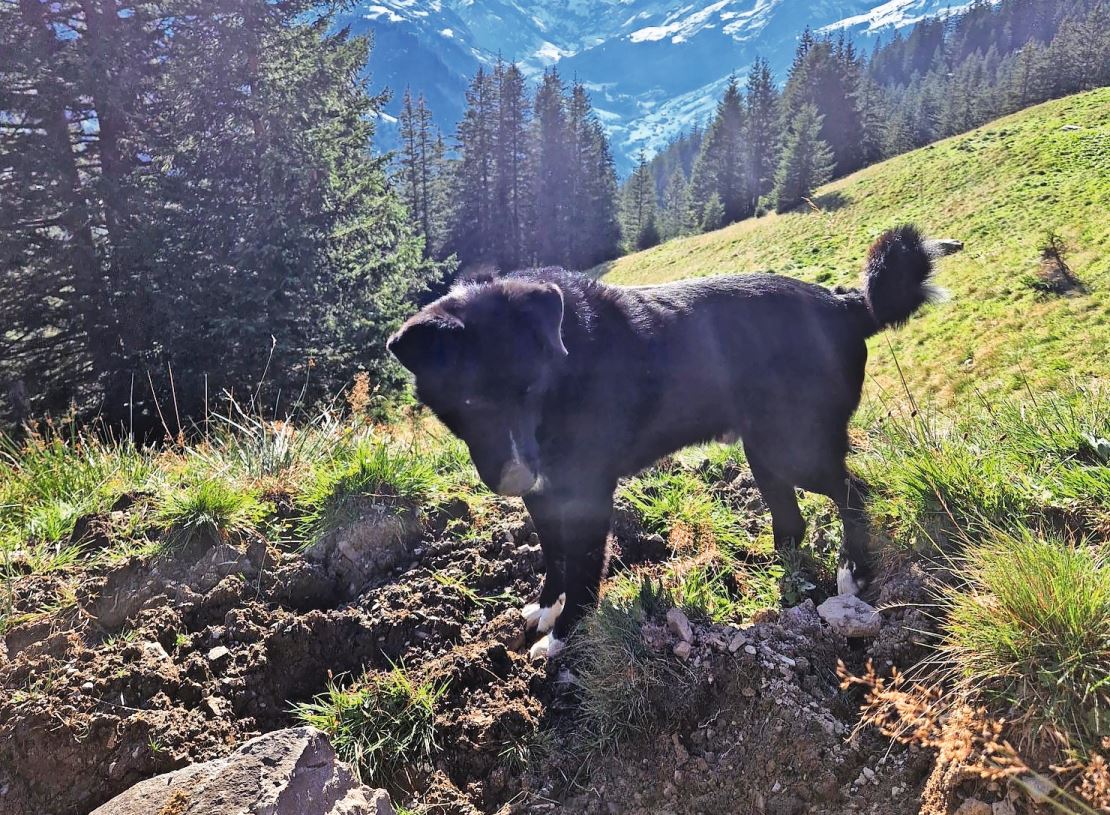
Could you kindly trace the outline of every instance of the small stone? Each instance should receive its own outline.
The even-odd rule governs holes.
[[[95,686],[92,681],[86,681],[81,685],[81,689],[83,692],[90,693],[94,690]]]
[[[675,656],[684,661],[688,660],[692,651],[692,647],[690,643],[685,641],[681,641],[674,646],[673,651]]]
[[[216,646],[209,650],[207,657],[210,662],[216,663],[226,658],[230,652],[226,646]]]
[[[686,643],[691,643],[693,639],[692,627],[688,618],[680,609],[672,608],[667,612],[666,619],[669,630],[682,641]]]
[[[675,756],[676,765],[680,766],[686,763],[689,758],[689,753],[684,746],[679,738],[678,734],[672,734],[672,740]]]
[[[756,655],[757,650],[754,646],[750,645],[746,645],[744,648],[745,653],[752,656]]]
[[[172,660],[162,645],[156,641],[145,641],[140,644],[141,651],[150,659],[156,661],[172,662]]]
[[[992,815],[992,807],[988,804],[976,798],[969,798],[963,802],[954,815]]]
[[[742,632],[737,632],[732,638],[728,646],[729,653],[735,653],[747,643],[747,640],[745,636]]]
[[[1007,798],[992,804],[992,815],[1016,815],[1016,811],[1012,802]]]
[[[1024,780],[1023,788],[1026,793],[1035,803],[1040,804],[1045,803],[1049,800],[1053,790],[1049,781],[1040,776],[1034,775],[1029,775]]]
[[[853,595],[837,595],[829,598],[817,608],[817,612],[833,631],[846,637],[873,637],[878,634],[881,626],[881,617],[875,608]]]
[[[862,770],[862,774],[866,780],[872,783],[876,783],[876,773],[869,767],[864,767]]]

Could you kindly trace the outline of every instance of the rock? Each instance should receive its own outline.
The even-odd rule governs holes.
[[[992,815],[1016,815],[1016,811],[1012,802],[1008,799],[1004,799],[993,804],[992,805]]]
[[[685,641],[681,641],[674,646],[673,651],[675,656],[684,661],[688,660],[690,656],[692,648],[691,644]]]
[[[388,794],[360,784],[349,767],[338,760],[325,735],[309,726],[272,732],[250,740],[226,757],[190,766],[141,782],[93,811],[92,815],[150,815],[161,812],[177,815],[353,815],[395,815]]]
[[[1082,129],[1078,125],[1070,124],[1065,124],[1059,129],[1066,132],[1076,131]]]
[[[321,564],[326,572],[338,579],[344,587],[353,592],[373,577],[385,574],[404,561],[419,540],[422,528],[418,509],[404,505],[371,504],[362,508],[357,519],[326,534],[305,551],[305,557],[309,562]],[[508,532],[498,530],[497,543],[513,539]]]
[[[693,639],[693,632],[689,619],[680,609],[672,608],[667,613],[666,618],[668,629],[681,640],[686,643],[692,643]]]
[[[226,646],[221,645],[211,648],[207,655],[208,660],[213,663],[217,663],[227,658],[230,652]]]
[[[747,644],[747,639],[742,632],[737,632],[732,638],[728,646],[729,653],[734,653]]]
[[[969,798],[963,802],[954,815],[992,815],[992,806],[976,798]]]
[[[817,612],[833,631],[846,637],[873,637],[878,634],[881,626],[881,617],[875,608],[853,595],[837,595],[829,598],[817,608]]]

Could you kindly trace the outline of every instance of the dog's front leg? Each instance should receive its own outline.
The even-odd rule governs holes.
[[[567,497],[561,504],[561,545],[566,559],[565,578],[566,598],[551,633],[534,644],[529,652],[533,658],[554,656],[561,651],[574,627],[585,613],[596,604],[605,561],[605,549],[612,509],[612,487],[589,494]]]
[[[521,611],[527,629],[535,627],[540,633],[548,633],[554,626],[556,620],[562,611],[565,603],[564,554],[562,542],[562,504],[547,495],[541,493],[525,496],[525,502],[538,535],[545,564],[545,574],[540,592],[535,601],[525,604]]]

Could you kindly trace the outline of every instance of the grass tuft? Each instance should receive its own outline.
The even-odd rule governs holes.
[[[204,478],[164,492],[160,497],[155,516],[157,522],[167,530],[162,544],[175,549],[203,541],[214,543],[249,534],[255,530],[266,511],[253,492],[235,486],[220,478]]]
[[[1003,716],[1018,718],[1030,737],[1053,740],[1057,746],[1091,746],[1110,733],[1110,565],[1105,548],[999,533],[991,541],[968,552],[961,570],[967,584],[946,590],[947,630],[941,649],[964,683],[994,704]]]
[[[363,500],[386,502],[397,500],[420,502],[434,490],[439,480],[435,457],[416,448],[402,449],[383,439],[366,438],[326,460],[315,469],[299,496],[299,503],[306,508],[302,521],[304,536],[310,540],[350,520]]]
[[[1078,387],[1066,392],[1004,401],[985,409],[975,410],[944,424],[915,416],[909,419],[891,416],[872,431],[864,453],[856,458],[868,481],[876,487],[872,502],[874,515],[893,531],[897,540],[915,546],[962,546],[1001,528],[1019,533],[1027,528],[1049,534],[1061,529],[1087,536],[1110,530],[1110,461],[1102,457],[1110,452],[1110,406],[1106,391],[1098,387]]]
[[[584,618],[570,644],[578,665],[576,672],[582,697],[579,713],[581,730],[588,749],[603,751],[631,738],[644,735],[678,715],[696,679],[693,669],[670,654],[653,651],[644,640],[640,629],[648,616],[640,601],[645,598],[655,611],[665,607],[658,587],[649,583],[641,586],[632,600],[607,596],[595,612]]]
[[[409,770],[431,764],[440,751],[435,724],[435,706],[446,690],[446,684],[416,682],[400,667],[390,671],[366,676],[346,689],[330,681],[326,691],[309,702],[297,705],[293,711],[299,720],[326,733],[341,758],[352,765],[364,783],[395,790],[404,787]]]

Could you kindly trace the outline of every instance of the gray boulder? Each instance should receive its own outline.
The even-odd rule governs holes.
[[[395,815],[388,793],[362,785],[348,766],[339,760],[325,735],[310,726],[272,732],[250,740],[226,757],[190,766],[141,782],[93,811],[92,815],[148,815],[170,811],[176,815]]]
[[[846,637],[873,637],[879,634],[881,626],[881,617],[875,608],[853,595],[841,594],[829,598],[817,607],[817,613],[829,626],[833,631]]]

